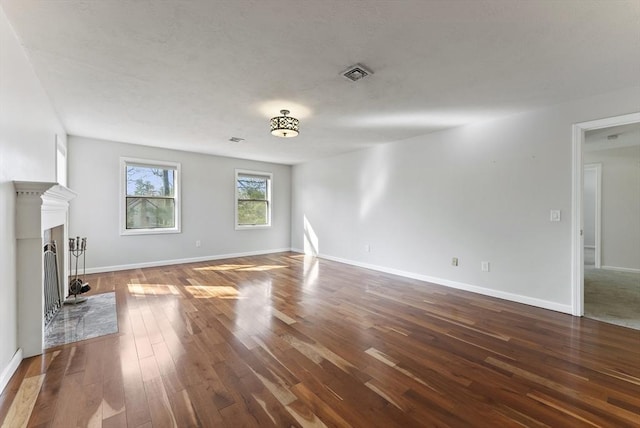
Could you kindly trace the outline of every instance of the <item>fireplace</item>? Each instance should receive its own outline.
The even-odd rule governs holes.
[[[43,236],[44,246],[43,250],[44,262],[44,307],[45,327],[49,324],[62,306],[63,298],[63,291],[60,286],[67,281],[63,281],[62,274],[64,271],[65,251],[59,252],[57,248],[64,249],[64,224],[53,228],[43,231]]]
[[[67,295],[68,268],[64,258],[67,253],[69,201],[76,196],[75,192],[57,183],[39,182],[17,182],[13,183],[16,190],[16,230],[18,305],[18,346],[22,349],[24,358],[43,353],[43,344],[45,321],[45,294],[44,290],[45,270],[43,247],[50,236],[57,241],[58,257],[63,257],[58,262],[61,274],[63,296]]]

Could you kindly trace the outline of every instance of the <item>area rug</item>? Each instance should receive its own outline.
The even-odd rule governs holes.
[[[584,302],[585,308],[584,313],[585,317],[640,330],[640,273],[634,272],[624,272],[600,269],[585,265],[584,276]]]
[[[49,348],[118,332],[115,293],[110,292],[87,297],[86,302],[75,305],[63,305],[45,330],[45,348]]]

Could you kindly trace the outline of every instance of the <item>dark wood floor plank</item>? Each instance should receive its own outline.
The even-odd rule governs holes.
[[[103,420],[102,428],[123,428],[127,427],[126,413],[122,412]]]
[[[92,384],[84,384],[80,395],[76,397],[77,403],[74,411],[78,413],[77,426],[82,427],[101,427],[103,422],[103,387],[102,378],[100,381]]]
[[[55,411],[54,417],[51,423],[51,427],[59,427],[59,428],[76,426],[80,416],[80,412],[78,406],[83,399],[83,384],[82,386],[83,374],[81,371],[72,373],[67,370],[68,375],[64,377],[60,390]]]
[[[124,386],[122,375],[118,376],[114,376],[110,377],[104,381],[102,392],[103,392],[102,413],[103,420],[106,420],[120,414],[124,414],[126,420]],[[120,418],[116,418],[113,420],[120,420]]]
[[[640,426],[640,331],[532,307],[293,253],[278,254],[87,275],[93,294],[115,291],[119,333],[50,349],[44,355],[24,360],[0,398],[0,421],[17,412],[16,398],[36,393],[27,426],[165,427],[344,426],[530,426]],[[37,392],[20,386],[37,382],[43,383]]]
[[[152,425],[159,428],[166,427],[174,427],[178,426],[168,395],[160,377],[155,377],[144,381],[144,386],[148,402],[148,405],[151,417]]]
[[[4,421],[19,390],[22,384],[22,382],[28,369],[28,364],[23,361],[7,384],[0,398],[0,420]]]
[[[223,420],[221,416],[214,400],[215,393],[213,391],[208,385],[202,383],[197,385],[187,386],[185,389],[194,409],[196,419],[202,427],[211,427],[224,426]]]
[[[37,426],[43,424],[50,424],[54,417],[58,400],[61,398],[60,391],[70,359],[75,352],[75,346],[70,346],[56,351],[52,351],[52,355],[57,353],[57,357],[53,359],[45,374],[44,382],[36,400],[36,402],[27,426]]]

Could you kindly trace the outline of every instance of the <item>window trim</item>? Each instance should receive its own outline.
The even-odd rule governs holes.
[[[234,216],[235,230],[243,230],[266,229],[272,227],[272,216],[273,197],[272,193],[273,173],[269,172],[252,170],[239,169],[235,169],[234,182]],[[250,175],[267,178],[267,212],[268,220],[267,224],[261,225],[242,225],[238,224],[238,184],[237,186],[238,178],[243,175]]]
[[[120,214],[120,236],[140,235],[169,234],[181,233],[181,164],[178,162],[162,161],[127,157],[120,157],[120,190],[119,194]],[[175,220],[175,227],[169,228],[127,229],[126,224],[127,191],[126,168],[130,165],[135,165],[147,167],[159,167],[164,168],[168,167],[175,170],[174,182]]]

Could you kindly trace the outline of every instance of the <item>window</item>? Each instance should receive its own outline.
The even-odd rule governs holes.
[[[236,229],[242,229],[266,227],[271,227],[271,186],[272,174],[268,173],[252,171],[236,170]]]
[[[121,158],[121,176],[124,183],[121,187],[123,194],[121,198],[121,235],[164,233],[180,233],[180,210],[179,195],[180,163]]]

